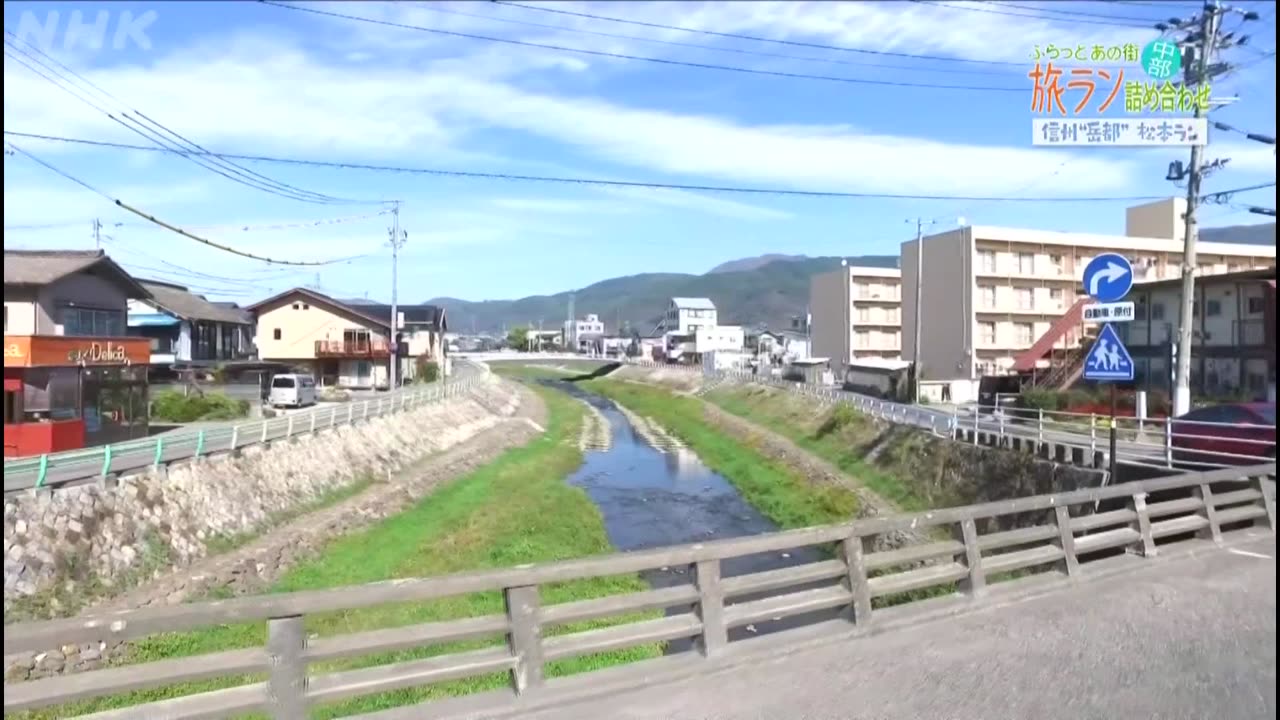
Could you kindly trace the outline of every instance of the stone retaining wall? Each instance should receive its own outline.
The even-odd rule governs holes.
[[[4,514],[5,616],[16,602],[46,606],[49,614],[65,614],[68,603],[191,564],[207,555],[211,543],[259,531],[285,515],[362,481],[387,481],[395,472],[427,454],[452,447],[499,423],[514,412],[519,400],[510,385],[493,376],[484,376],[470,393],[400,414],[184,463],[125,478],[114,486],[85,485],[6,498]]]

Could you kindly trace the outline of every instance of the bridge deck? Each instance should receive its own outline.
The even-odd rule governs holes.
[[[766,720],[777,718],[824,720],[989,720],[993,718],[1036,718],[1040,720],[1129,717],[1250,719],[1273,718],[1276,713],[1276,544],[1273,538],[1190,558],[1163,562],[1144,570],[1019,603],[839,644],[828,644],[782,654],[767,663],[620,694],[601,700],[523,715],[528,720]]]

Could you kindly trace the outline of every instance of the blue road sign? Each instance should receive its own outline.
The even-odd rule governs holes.
[[[1133,272],[1129,260],[1122,255],[1114,253],[1105,253],[1096,257],[1086,265],[1083,275],[1084,289],[1088,295],[1103,303],[1117,302],[1127,295],[1133,285]]]
[[[1090,381],[1132,381],[1134,377],[1134,365],[1132,357],[1121,341],[1111,324],[1105,324],[1094,343],[1085,362],[1084,379]]]

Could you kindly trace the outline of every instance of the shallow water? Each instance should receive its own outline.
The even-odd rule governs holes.
[[[612,401],[565,381],[546,381],[551,385],[596,407],[610,425],[611,443],[606,451],[585,451],[583,465],[567,481],[584,489],[602,512],[609,541],[621,552],[775,532],[779,528],[745,501],[727,479],[705,466],[693,451],[683,448],[657,448],[650,444],[632,425]],[[800,549],[792,552],[754,555],[723,561],[720,572],[725,577],[772,570],[826,559],[817,549]],[[759,623],[730,631],[730,641],[836,617],[838,609]],[[677,567],[642,574],[654,588],[690,583],[688,568]],[[669,651],[687,650],[689,642],[669,643]],[[791,591],[831,585],[833,581],[793,587]],[[735,599],[740,602],[780,593],[751,594]],[[686,607],[670,609],[673,614],[688,612]]]

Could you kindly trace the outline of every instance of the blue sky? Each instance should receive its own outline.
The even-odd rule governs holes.
[[[768,71],[930,84],[1023,88],[1015,92],[877,86],[738,73],[601,57],[448,36],[287,10],[255,3],[5,3],[5,27],[35,44],[110,95],[81,87],[80,100],[5,57],[5,130],[149,145],[100,111],[134,110],[215,151],[373,164],[699,185],[727,185],[903,194],[1035,197],[1164,195],[1182,192],[1164,180],[1167,163],[1187,154],[1163,149],[1044,149],[1030,146],[1030,50],[1039,45],[1146,43],[1156,31],[1087,21],[1095,15],[1151,19],[1191,14],[1197,3],[1019,2],[1015,8],[991,3],[627,2],[545,3],[548,7],[686,28],[944,59],[931,60],[759,42],[617,23],[481,2],[325,3],[309,7],[398,23],[552,45]],[[892,254],[911,233],[907,218],[1099,232],[1122,232],[1125,202],[1074,204],[805,198],[547,184],[256,164],[244,165],[275,180],[330,196],[372,201],[400,199],[407,238],[400,275],[404,302],[445,295],[477,300],[557,292],[615,276],[643,272],[702,272],[725,260],[771,252],[829,255]],[[246,302],[317,278],[326,293],[389,298],[388,219],[376,204],[319,205],[283,198],[231,182],[178,156],[6,138],[110,195],[209,238],[257,254],[293,260],[361,259],[314,269],[283,269],[221,253],[146,224],[20,155],[5,157],[5,247],[92,247],[91,219],[103,220],[106,250],[140,276],[164,276],[214,296]],[[1248,47],[1229,53],[1244,68],[1214,85],[1214,96],[1241,96],[1212,117],[1252,132],[1275,133],[1275,4],[1245,2],[1262,14]],[[1275,180],[1273,149],[1221,132],[1213,136],[1208,156],[1233,159],[1208,185],[1208,191]],[[1275,205],[1272,190],[1235,196],[1236,205],[1207,208],[1207,225],[1260,222],[1240,204]],[[102,44],[68,30],[75,9],[90,26],[106,10]],[[118,32],[125,12],[144,19],[142,44]]]

